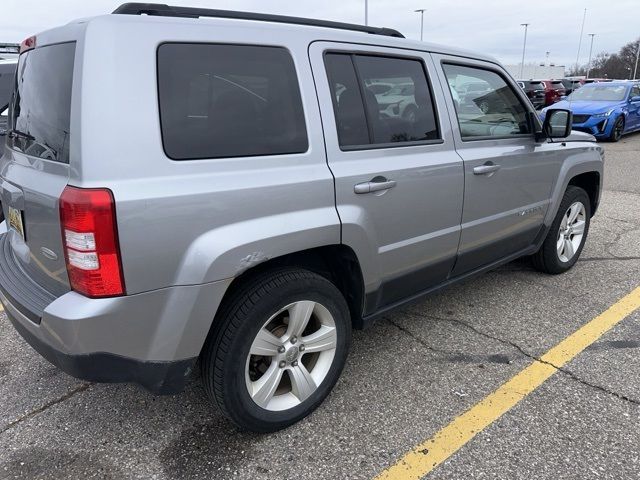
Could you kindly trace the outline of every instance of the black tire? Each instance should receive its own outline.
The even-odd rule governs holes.
[[[618,142],[622,136],[624,129],[625,122],[623,116],[619,116],[616,120],[613,127],[612,131],[608,139],[612,142]]]
[[[347,304],[340,291],[325,278],[306,270],[290,268],[283,268],[261,274],[248,280],[238,288],[222,306],[215,318],[216,328],[210,333],[201,356],[202,374],[205,389],[211,400],[215,401],[224,414],[242,429],[263,433],[276,431],[286,427],[309,415],[320,404],[333,388],[345,364],[351,340],[351,321]],[[303,402],[288,410],[276,411],[264,409],[252,400],[245,382],[245,367],[251,346],[258,332],[273,314],[292,303],[301,300],[311,300],[321,304],[330,312],[334,319],[337,337],[335,355],[326,375],[315,391]]]
[[[539,251],[532,256],[532,260],[533,266],[538,270],[550,274],[558,274],[563,273],[570,269],[578,260],[587,238],[590,224],[591,210],[590,200],[588,194],[581,188],[570,185],[567,189],[559,206],[558,211],[549,231]],[[562,261],[557,250],[557,244],[559,237],[561,223],[570,206],[576,202],[581,202],[585,208],[585,218],[584,233],[580,244],[572,258],[567,261]]]

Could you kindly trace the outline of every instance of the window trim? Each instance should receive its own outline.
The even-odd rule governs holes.
[[[264,157],[279,157],[295,155],[304,155],[309,153],[311,149],[311,144],[307,119],[307,114],[304,101],[303,92],[301,87],[300,76],[296,64],[294,55],[288,47],[282,45],[266,44],[237,43],[223,42],[188,41],[163,41],[157,45],[155,59],[156,96],[157,102],[159,127],[162,147],[163,152],[168,159],[175,162],[185,162],[205,160],[217,161],[218,160]],[[286,51],[291,60],[300,98],[300,105],[302,109],[306,142],[306,149],[299,152],[295,152],[268,154],[238,155],[230,156],[212,156],[181,158],[174,158],[166,151],[165,140],[162,125],[162,112],[160,96],[160,87],[159,54],[160,48],[165,45],[201,45],[224,46],[257,47],[276,48]]]
[[[445,81],[448,83],[448,78],[444,66],[447,65],[458,66],[488,71],[496,74],[501,77],[504,82],[514,91],[516,96],[522,105],[528,112],[533,113],[536,119],[538,119],[537,113],[529,108],[530,101],[524,102],[522,96],[525,92],[519,87],[515,90],[509,79],[501,69],[493,67],[492,65],[478,64],[470,62],[441,59],[440,64]],[[453,112],[457,126],[458,133],[462,142],[468,142],[494,140],[502,140],[526,138],[535,138],[535,131],[525,134],[491,136],[477,136],[473,137],[467,136],[463,136],[461,129],[457,112],[454,107]],[[448,95],[451,95],[450,90]]]
[[[419,56],[383,53],[372,51],[353,50],[349,49],[330,48],[323,51],[322,56],[325,77],[329,83],[329,89],[333,110],[333,124],[336,130],[336,136],[339,149],[343,152],[347,152],[399,148],[427,145],[438,145],[444,143],[437,104],[431,79],[423,58]],[[437,132],[439,138],[430,140],[421,140],[400,142],[372,143],[361,145],[341,145],[338,130],[336,110],[337,105],[335,97],[332,91],[326,64],[326,56],[330,54],[340,54],[349,56],[353,67],[358,85],[361,100],[370,141],[372,138],[372,129],[370,126],[369,117],[364,99],[363,85],[359,70],[354,59],[355,56],[365,56],[417,61],[421,64],[433,106],[434,119],[436,124]]]

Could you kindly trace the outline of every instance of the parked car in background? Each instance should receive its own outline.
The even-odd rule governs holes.
[[[8,134],[0,162],[0,196],[10,231],[0,237],[0,303],[17,332],[49,361],[76,377],[99,382],[135,382],[157,393],[176,393],[185,388],[198,365],[205,391],[221,412],[242,428],[264,433],[284,428],[310,414],[328,396],[346,363],[352,332],[397,308],[444,287],[527,255],[539,271],[556,275],[570,270],[579,258],[599,202],[603,171],[603,150],[590,135],[571,131],[570,111],[549,110],[544,124],[506,70],[492,57],[407,39],[392,29],[261,14],[129,3],[110,14],[72,22],[25,40],[11,102]],[[368,84],[392,83],[398,112],[389,116]],[[447,85],[479,84],[468,109],[457,108]],[[339,416],[350,415],[336,400],[326,407]],[[415,116],[401,115],[402,108],[418,107]],[[393,388],[383,373],[378,389]],[[25,369],[34,357],[24,354]]]
[[[14,85],[15,75],[18,59],[6,59],[0,60],[0,107],[9,103],[9,99]]]
[[[612,82],[586,84],[565,99],[553,105],[553,108],[568,109],[573,112],[573,129],[589,133],[600,139],[617,141],[625,134],[640,130],[640,82],[616,81]],[[544,120],[547,108],[541,110],[541,118]]]
[[[567,79],[562,79],[560,80],[562,83],[565,89],[565,95],[569,95],[575,90],[576,90],[582,86],[584,82],[582,79],[571,79],[565,78]]]
[[[545,91],[545,86],[541,81],[537,80],[522,80],[518,82],[524,85],[524,90],[527,96],[535,108],[539,109],[545,106],[546,102]]]
[[[584,80],[584,84],[597,83],[607,82],[611,82],[613,80],[606,78],[590,78]]]
[[[566,91],[563,82],[560,80],[542,80],[541,82],[544,87],[545,91],[545,106],[548,106],[560,101],[561,97],[566,95]]]
[[[401,117],[414,122],[418,110],[415,99],[415,88],[413,83],[399,83],[391,86],[385,93],[375,95],[380,113],[388,117]]]

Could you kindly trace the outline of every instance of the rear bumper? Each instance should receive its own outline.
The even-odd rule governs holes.
[[[86,381],[112,383],[128,382],[138,384],[150,391],[157,394],[169,394],[178,393],[184,389],[188,377],[194,366],[196,358],[170,362],[162,362],[142,361],[107,353],[75,354],[66,353],[56,349],[25,327],[24,322],[7,311],[9,319],[19,334],[26,340],[29,345],[48,361],[69,375]]]
[[[99,299],[90,299],[72,291],[53,299],[39,311],[25,307],[23,298],[31,298],[33,283],[22,270],[9,269],[12,259],[10,250],[0,248],[0,299],[10,320],[22,337],[45,358],[65,372],[78,378],[99,382],[131,382],[139,384],[156,393],[173,393],[181,390],[201,350],[210,328],[216,311],[230,281],[226,280],[193,286],[176,286],[128,296]]]

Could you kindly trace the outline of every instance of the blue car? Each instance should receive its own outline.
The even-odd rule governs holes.
[[[573,129],[592,134],[598,139],[617,141],[625,134],[640,130],[640,83],[628,81],[615,81],[611,82],[593,83],[583,86],[561,101],[549,107],[542,109],[540,115],[543,121],[547,110],[551,108],[566,109],[573,111]]]

